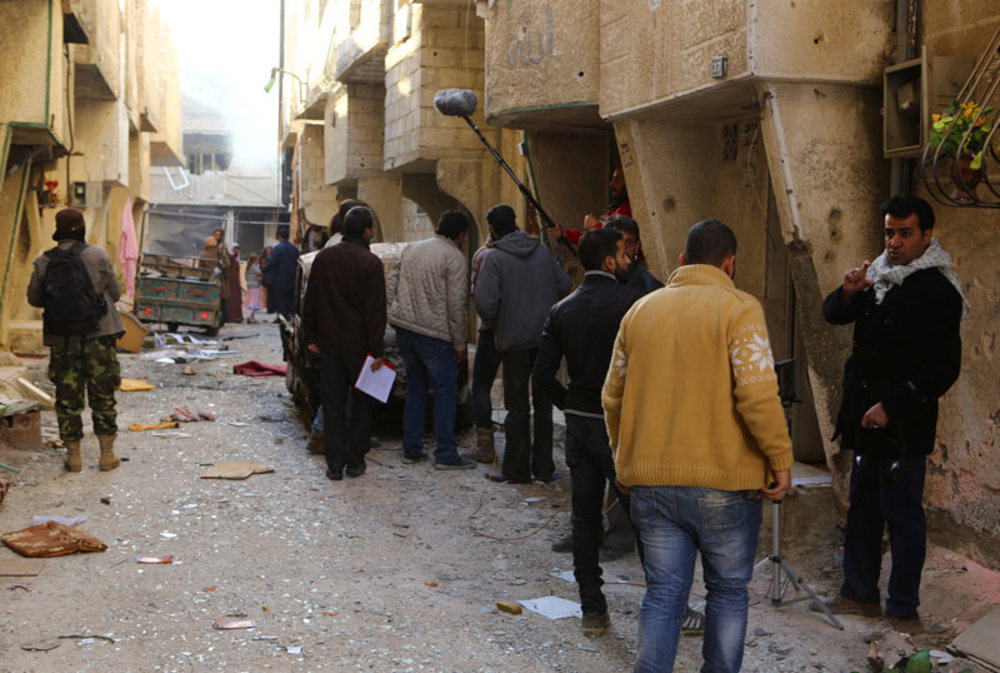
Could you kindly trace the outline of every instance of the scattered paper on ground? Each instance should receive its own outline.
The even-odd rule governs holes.
[[[247,629],[256,627],[255,621],[252,619],[216,619],[214,625],[215,629],[221,629],[225,630],[232,629]]]
[[[145,381],[127,378],[122,378],[118,389],[125,392],[142,391],[154,390],[156,386],[155,386]]]
[[[138,431],[161,430],[177,428],[179,425],[175,420],[170,422],[165,422],[161,423],[144,425],[140,424],[133,424],[129,426],[129,431]]]
[[[582,617],[582,612],[580,604],[569,600],[554,596],[549,596],[535,599],[518,601],[524,608],[553,620],[571,617]]]
[[[254,474],[261,474],[274,472],[273,468],[256,461],[222,461],[215,464],[200,476],[204,479],[212,479],[210,478],[241,480],[245,479]]]
[[[0,577],[27,577],[39,575],[44,568],[46,563],[45,559],[5,559],[0,561]]]
[[[39,516],[33,516],[32,525],[35,526],[40,526],[50,521],[54,521],[66,526],[76,526],[86,521],[86,516],[80,515],[73,517],[65,517],[57,515],[45,515]]]

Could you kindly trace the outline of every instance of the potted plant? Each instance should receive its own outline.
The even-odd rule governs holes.
[[[929,143],[932,148],[952,157],[950,168],[951,178],[957,190],[951,195],[954,200],[966,202],[976,201],[974,191],[983,178],[983,162],[986,149],[986,139],[991,129],[987,122],[987,118],[993,108],[982,108],[974,102],[959,103],[956,99],[942,114],[932,114],[932,126],[929,136]]]

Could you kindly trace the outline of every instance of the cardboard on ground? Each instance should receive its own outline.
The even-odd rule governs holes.
[[[242,461],[225,461],[217,462],[200,476],[204,479],[213,479],[211,478],[239,480],[245,479],[254,474],[261,474],[274,472],[273,468],[259,462],[250,460]]]
[[[970,626],[957,638],[953,641],[952,646],[977,663],[991,671],[1000,671],[1000,640],[996,637],[1000,630],[1000,606],[999,605],[985,616]]]

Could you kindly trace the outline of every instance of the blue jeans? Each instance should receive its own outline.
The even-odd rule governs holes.
[[[407,381],[403,423],[403,447],[406,454],[412,456],[422,454],[422,439],[425,428],[426,399],[429,385],[434,389],[433,424],[436,443],[435,463],[455,463],[461,459],[454,436],[456,414],[457,366],[454,347],[448,342],[397,327],[397,343],[403,358],[406,369]]]
[[[647,590],[642,602],[639,619],[639,652],[633,673],[665,673],[673,670],[682,618],[692,583],[696,551],[701,551],[707,595],[706,628],[703,643],[704,664],[700,673],[736,673],[741,669],[748,608],[747,584],[751,579],[762,515],[762,501],[749,498],[745,491],[725,491],[703,488],[673,486],[651,487],[640,486],[631,488],[630,513],[643,545]]]

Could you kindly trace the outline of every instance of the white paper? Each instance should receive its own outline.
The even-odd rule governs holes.
[[[83,515],[72,517],[65,517],[57,515],[49,515],[37,516],[33,516],[33,526],[37,526],[42,525],[49,521],[53,521],[64,525],[72,527],[85,522],[87,517]]]
[[[385,364],[375,372],[370,369],[375,360],[372,356],[368,354],[354,387],[385,404],[391,392],[396,375],[396,371],[391,365]]]
[[[553,620],[570,617],[582,617],[582,610],[580,604],[569,600],[554,596],[549,596],[535,599],[518,601],[524,608]]]

